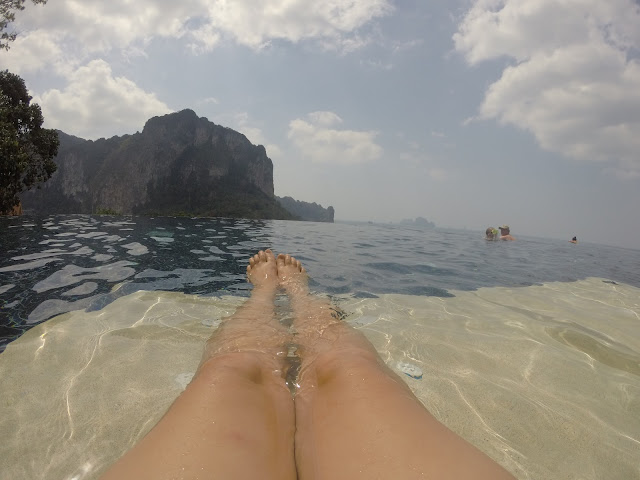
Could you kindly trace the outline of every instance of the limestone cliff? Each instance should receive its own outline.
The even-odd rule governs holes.
[[[325,209],[320,205],[316,203],[310,203],[296,200],[291,197],[276,197],[279,203],[288,211],[300,219],[305,221],[328,222],[334,222],[334,209],[331,205]]]
[[[255,146],[242,134],[199,117],[191,109],[150,119],[141,133],[91,141],[76,138],[60,132],[60,147],[56,162],[58,169],[49,181],[39,189],[23,193],[22,200],[25,212],[42,213],[94,213],[107,210],[124,214],[179,214],[257,218],[294,218],[275,200],[273,185],[273,165],[263,146]]]

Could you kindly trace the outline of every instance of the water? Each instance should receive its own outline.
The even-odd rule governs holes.
[[[57,216],[48,218],[0,218],[0,351],[27,329],[58,314],[79,309],[98,310],[117,298],[139,290],[168,290],[200,295],[218,295],[222,292],[246,296],[249,288],[244,274],[248,257],[260,249],[271,248],[277,252],[290,253],[300,259],[312,274],[312,288],[320,292],[366,298],[388,293],[428,296],[449,297],[452,290],[474,290],[481,287],[537,285],[553,281],[568,282],[595,276],[640,287],[640,251],[584,243],[574,245],[564,241],[527,238],[514,242],[486,242],[478,232],[430,230],[401,226],[366,224],[328,224],[303,222],[173,218]],[[115,293],[111,289],[122,284]]]
[[[204,342],[221,317],[231,314],[251,291],[244,274],[248,257],[261,248],[296,255],[310,272],[312,291],[330,296],[347,314],[346,321],[361,329],[392,368],[423,374],[402,377],[435,416],[521,478],[640,478],[640,422],[637,418],[640,401],[640,251],[584,243],[521,237],[515,242],[486,242],[480,232],[429,230],[406,226],[216,219],[56,216],[45,218],[0,218],[0,351],[17,338],[0,357],[4,390],[0,394],[0,430],[18,433],[0,449],[0,458],[11,458],[11,470],[0,459],[0,471],[13,472],[11,478],[91,478],[148,430],[176,397],[195,368]]]

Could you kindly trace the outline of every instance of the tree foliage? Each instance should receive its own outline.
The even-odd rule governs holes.
[[[24,10],[24,4],[27,0],[0,0],[0,50],[2,49],[9,50],[9,43],[15,40],[16,36],[16,32],[6,32],[7,27],[13,22],[15,21],[15,12],[17,11]],[[45,4],[48,0],[31,0],[35,4]]]
[[[57,154],[59,143],[58,135],[55,130],[42,128],[43,118],[39,105],[30,103],[32,97],[28,95],[24,81],[20,77],[5,70],[0,72],[0,213],[8,211],[19,203],[19,194],[38,183],[48,180],[57,168],[53,160]]]

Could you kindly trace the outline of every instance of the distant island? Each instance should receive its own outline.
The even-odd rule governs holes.
[[[254,145],[242,134],[199,117],[191,109],[149,119],[142,132],[93,141],[75,137],[59,131],[60,145],[55,162],[58,168],[51,178],[37,189],[25,192],[21,196],[23,213],[49,214],[100,213],[111,214],[174,215],[274,219],[310,220],[332,222],[334,214],[333,207],[324,208],[317,204],[297,201],[287,197],[280,199],[274,195],[273,164],[262,145]]]
[[[334,223],[334,209],[331,205],[326,209],[315,203],[311,203],[295,200],[291,197],[283,197],[285,198],[275,197],[281,206],[294,215],[305,221],[328,222]]]
[[[436,227],[435,223],[432,222],[428,220],[423,217],[417,217],[414,219],[404,219],[400,221],[400,224],[407,225],[407,224],[412,225],[421,226],[419,227],[427,228],[431,229]]]

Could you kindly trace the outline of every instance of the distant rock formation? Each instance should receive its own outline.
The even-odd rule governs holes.
[[[417,217],[414,219],[405,219],[400,222],[402,224],[409,224],[431,229],[431,228],[435,228],[435,223],[429,221],[423,217]]]
[[[55,160],[58,169],[51,178],[39,188],[24,193],[21,197],[25,213],[82,213],[117,212],[123,214],[188,215],[286,219],[293,219],[292,215],[275,200],[273,182],[273,165],[262,145],[255,146],[242,134],[199,117],[191,109],[150,119],[141,133],[91,141],[85,140],[59,132],[60,144],[58,155]]]
[[[291,197],[285,196],[287,197],[275,197],[281,206],[298,218],[305,221],[327,222],[334,223],[334,208],[331,206],[325,209],[320,205],[316,203],[310,203],[296,200]]]

